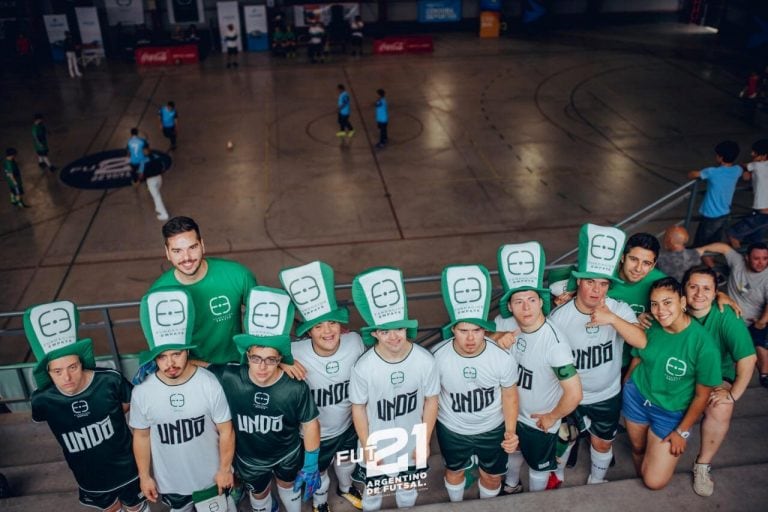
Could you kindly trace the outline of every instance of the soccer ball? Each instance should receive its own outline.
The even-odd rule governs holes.
[[[226,146],[227,150],[233,150],[234,146],[233,142],[230,140],[229,142],[228,140]]]

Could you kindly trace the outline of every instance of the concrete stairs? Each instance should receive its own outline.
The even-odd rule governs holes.
[[[645,489],[632,468],[627,434],[619,434],[615,444],[616,465],[608,471],[609,483],[585,487],[589,466],[589,453],[587,443],[582,441],[577,466],[567,470],[564,488],[540,493],[527,493],[481,501],[477,499],[476,485],[466,491],[464,503],[449,503],[443,484],[441,459],[434,441],[427,487],[420,493],[417,505],[422,512],[446,512],[461,511],[506,512],[510,510],[581,511],[687,511],[768,511],[768,391],[758,385],[757,378],[737,405],[728,436],[717,457],[712,472],[716,487],[712,498],[700,498],[692,492],[690,470],[699,445],[698,427],[693,430],[686,453],[682,456],[673,480],[665,490],[653,492]],[[9,480],[12,497],[0,501],[0,512],[85,510],[77,501],[77,486],[63,458],[61,450],[45,424],[33,424],[29,413],[0,414],[0,470]],[[354,512],[348,504],[335,496],[335,479],[329,497],[330,507],[337,512]],[[384,499],[384,508],[395,508],[394,498],[390,497]],[[250,511],[247,499],[241,503],[240,511]],[[163,505],[152,505],[152,511],[167,511]],[[527,489],[527,471],[523,468],[523,484]],[[305,503],[302,510],[311,512],[311,505]]]

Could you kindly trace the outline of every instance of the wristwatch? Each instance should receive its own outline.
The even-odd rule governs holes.
[[[679,428],[675,430],[682,438],[687,440],[689,438],[690,434],[690,432],[688,431],[681,431]]]

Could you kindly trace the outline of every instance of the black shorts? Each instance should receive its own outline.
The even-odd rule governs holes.
[[[556,454],[557,442],[558,438],[557,434],[545,432],[522,423],[518,421],[516,430],[519,440],[519,447],[525,461],[531,469],[542,472],[555,470],[557,467]]]
[[[38,156],[46,156],[49,154],[49,150],[47,149],[38,149],[37,148],[36,153]]]
[[[338,436],[321,441],[320,446],[320,450],[318,464],[320,472],[325,471],[334,461],[338,452],[349,453],[350,450],[356,450],[358,443],[358,437],[352,424],[348,429]]]
[[[180,509],[192,502],[192,495],[185,495],[170,493],[164,493],[161,497],[161,501],[165,504],[172,509]]]
[[[507,471],[508,454],[502,449],[501,444],[504,439],[505,426],[503,423],[489,432],[473,435],[464,435],[454,432],[437,422],[436,427],[437,440],[445,462],[445,468],[452,471],[459,471],[467,469],[472,466],[472,456],[477,455],[478,465],[483,472],[490,475],[502,475]]]
[[[239,50],[238,49],[237,47],[228,47],[227,50],[227,54],[230,55],[237,55]]]
[[[108,508],[113,505],[116,501],[120,501],[124,506],[131,507],[135,507],[146,500],[141,491],[138,476],[137,478],[114,490],[102,492],[95,492],[79,489],[79,501],[85,506],[97,508],[102,510]]]
[[[175,136],[176,135],[176,131],[175,126],[173,127],[163,127],[162,131],[164,136],[167,138],[171,138]]]
[[[613,441],[617,433],[621,411],[622,401],[622,395],[621,392],[610,398],[593,404],[585,405],[579,405],[572,415],[576,420],[575,424],[582,430],[585,416],[591,421],[587,429],[590,434],[603,440],[608,441]]]
[[[287,482],[293,482],[302,467],[304,451],[303,448],[299,448],[276,463],[270,466],[256,466],[249,464],[241,458],[235,455],[234,466],[236,474],[250,492],[258,494],[262,492],[269,486],[273,476],[282,481]]]

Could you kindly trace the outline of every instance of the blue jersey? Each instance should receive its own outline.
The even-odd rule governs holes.
[[[339,95],[338,100],[338,109],[340,114],[345,116],[350,115],[350,99],[349,95],[346,91],[342,91]]]
[[[134,165],[140,165],[144,159],[143,151],[147,144],[146,140],[135,135],[129,139],[127,145],[127,149],[129,153],[130,163]]]
[[[159,110],[159,114],[161,117],[162,126],[165,128],[170,128],[174,127],[176,123],[177,113],[176,109],[171,109],[166,105]]]
[[[388,123],[388,107],[387,103],[386,98],[382,97],[377,100],[375,105],[376,107],[376,123]]]

